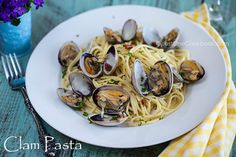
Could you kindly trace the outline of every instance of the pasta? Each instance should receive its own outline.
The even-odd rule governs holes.
[[[183,49],[171,49],[165,52],[163,49],[159,49],[155,47],[144,44],[143,42],[138,40],[128,42],[124,43],[115,45],[119,56],[119,60],[118,65],[115,71],[110,75],[103,75],[92,80],[94,85],[96,88],[104,85],[111,84],[117,84],[125,89],[130,95],[130,101],[127,106],[125,111],[128,116],[127,124],[130,126],[135,126],[153,122],[162,119],[166,116],[178,109],[184,101],[185,97],[186,86],[182,82],[174,83],[171,93],[165,96],[161,97],[154,96],[151,92],[146,96],[141,96],[134,88],[131,82],[131,70],[135,59],[139,59],[142,62],[144,70],[148,73],[150,69],[157,61],[162,60],[166,62],[170,65],[177,69],[178,69],[181,63],[189,58],[188,51]],[[93,39],[91,43],[89,52],[98,57],[99,62],[103,62],[105,57],[108,50],[111,45],[106,40],[105,36],[98,36]],[[80,71],[82,70],[76,66],[84,49],[80,49],[80,51],[73,61],[71,62],[66,70],[65,75],[61,80],[61,84],[63,88],[71,88],[68,78],[71,72]],[[87,112],[88,114],[99,113],[101,112],[99,108],[95,105],[91,97],[85,97],[84,99],[85,105],[82,110],[83,112]],[[131,49],[127,48],[126,45],[134,45]]]

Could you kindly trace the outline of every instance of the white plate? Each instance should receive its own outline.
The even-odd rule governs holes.
[[[68,136],[81,141],[95,145],[117,148],[130,148],[147,146],[156,144],[173,139],[189,131],[198,125],[210,112],[221,98],[225,87],[226,79],[226,68],[223,57],[217,45],[203,28],[180,16],[172,12],[156,8],[140,6],[114,6],[93,10],[76,16],[62,23],[45,36],[35,49],[28,63],[26,75],[26,84],[28,93],[31,101],[35,109],[42,118],[50,125],[62,133]],[[88,41],[96,35],[103,35],[103,27],[106,26],[115,30],[122,28],[123,22],[130,18],[135,19],[139,25],[147,25],[156,27],[159,31],[161,35],[165,34],[174,27],[179,27],[181,31],[181,41],[191,43],[183,47],[189,50],[192,58],[200,62],[206,70],[206,74],[203,80],[189,87],[184,104],[178,110],[162,120],[149,125],[138,127],[130,127],[126,128],[120,127],[103,127],[89,124],[87,120],[60,101],[56,94],[56,90],[59,86],[60,66],[57,59],[57,55],[60,47],[65,41],[73,40],[79,45]],[[206,43],[210,43],[212,46],[206,46]]]

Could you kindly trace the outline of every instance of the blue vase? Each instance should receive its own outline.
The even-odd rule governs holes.
[[[20,17],[21,21],[21,23],[17,26],[12,25],[10,22],[5,23],[1,22],[0,23],[0,52],[4,54],[15,53],[16,53],[17,56],[23,56],[30,52],[31,50],[31,34],[32,29],[31,16],[31,11],[28,12]]]

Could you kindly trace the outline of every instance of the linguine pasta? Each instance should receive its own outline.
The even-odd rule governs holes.
[[[104,85],[111,84],[116,84],[123,87],[130,95],[130,101],[126,108],[126,113],[128,116],[128,124],[134,126],[141,125],[147,123],[151,123],[154,121],[159,120],[163,118],[178,109],[184,101],[185,97],[185,92],[186,86],[182,83],[174,83],[172,90],[168,95],[161,97],[154,96],[151,92],[146,96],[142,96],[136,92],[131,82],[131,70],[135,59],[139,59],[142,62],[144,70],[148,73],[150,69],[157,61],[162,60],[166,62],[170,65],[174,67],[175,69],[179,69],[181,63],[185,60],[189,58],[187,51],[182,49],[171,49],[165,52],[163,49],[159,49],[145,44],[141,41],[136,40],[120,44],[116,44],[115,46],[119,55],[119,60],[118,65],[115,71],[109,76],[103,75],[92,80],[94,85],[96,88]],[[103,62],[104,59],[108,50],[111,45],[106,40],[105,36],[98,36],[91,42],[91,46],[89,52],[98,57],[99,61]],[[71,88],[68,78],[71,72],[80,71],[82,70],[76,66],[84,50],[82,48],[75,59],[71,62],[66,70],[65,76],[61,79],[61,84],[63,88]],[[84,97],[84,103],[85,105],[82,109],[83,112],[87,112],[88,114],[101,113],[100,109],[96,106],[91,97]],[[127,48],[126,45],[134,45],[131,49]]]

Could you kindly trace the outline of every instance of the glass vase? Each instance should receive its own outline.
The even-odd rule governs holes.
[[[0,22],[0,52],[3,54],[15,53],[18,57],[23,56],[27,54],[31,51],[31,38],[32,30],[31,15],[31,11],[28,12],[20,17],[21,23],[17,26],[12,25],[10,22],[4,23],[5,22]]]

